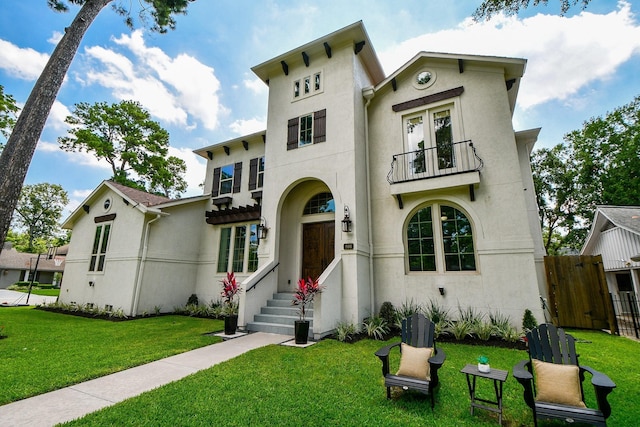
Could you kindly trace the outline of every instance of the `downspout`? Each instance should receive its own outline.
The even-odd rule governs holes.
[[[363,90],[363,96],[365,97],[366,101],[364,108],[365,130],[365,150],[366,172],[367,200],[368,237],[369,243],[369,253],[370,297],[371,315],[373,316],[375,312],[375,289],[373,271],[373,230],[372,223],[371,200],[371,188],[369,144],[369,132],[368,109],[370,103],[375,94],[373,87],[370,87]]]
[[[137,312],[141,290],[141,284],[144,272],[145,263],[147,256],[148,248],[148,244],[150,229],[151,224],[160,219],[162,215],[159,212],[156,217],[147,222],[145,229],[145,233],[143,243],[143,250],[137,275],[135,283],[135,287],[131,307],[131,315],[135,316]]]

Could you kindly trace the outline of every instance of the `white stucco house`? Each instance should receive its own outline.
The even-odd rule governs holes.
[[[193,292],[203,301],[219,298],[220,281],[227,271],[234,271],[243,281],[238,324],[250,330],[288,331],[278,326],[277,309],[268,309],[274,294],[292,292],[299,277],[318,277],[325,288],[314,304],[312,329],[316,338],[330,333],[339,321],[356,323],[377,312],[385,300],[399,306],[406,302],[425,303],[431,300],[452,309],[472,307],[480,312],[501,311],[519,327],[525,308],[542,318],[539,299],[545,291],[542,242],[529,160],[539,129],[514,131],[512,117],[526,59],[420,52],[391,75],[386,76],[362,22],[357,22],[251,68],[269,88],[267,130],[194,150],[208,162],[203,195],[180,201],[144,195],[110,182],[103,182],[64,224],[73,231],[60,301],[118,306],[133,316],[160,306],[166,311],[184,304]]]
[[[591,229],[581,251],[581,255],[601,255],[609,292],[619,297],[629,293],[636,297],[640,288],[640,206],[597,206]]]

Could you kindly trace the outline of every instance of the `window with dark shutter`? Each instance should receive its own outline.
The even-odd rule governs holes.
[[[313,140],[314,144],[326,141],[326,109],[314,112],[314,127],[313,136],[314,134]]]
[[[250,160],[250,166],[249,185],[248,189],[251,191],[256,189],[257,187],[258,165],[259,158],[255,158]]]
[[[237,193],[240,192],[241,188],[241,178],[242,166],[242,162],[237,162],[239,163],[235,163],[234,169],[233,184],[233,193]]]
[[[299,121],[298,117],[288,120],[288,129],[287,146],[287,150],[298,149],[298,135]]]
[[[214,169],[213,179],[212,190],[212,197],[216,197],[219,195],[220,179],[221,173],[221,169],[222,168],[218,167]]]

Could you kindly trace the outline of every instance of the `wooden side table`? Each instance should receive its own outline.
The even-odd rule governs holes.
[[[508,371],[491,368],[491,372],[485,373],[478,371],[477,365],[468,364],[459,372],[466,374],[466,378],[468,386],[471,402],[470,412],[472,416],[474,413],[474,408],[478,408],[498,413],[500,426],[502,424],[502,406],[503,384],[506,380],[508,376]],[[476,381],[477,377],[493,380],[496,400],[494,401],[476,397]],[[495,405],[498,407],[488,406],[488,405]]]

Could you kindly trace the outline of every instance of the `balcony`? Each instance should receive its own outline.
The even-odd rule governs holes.
[[[468,140],[442,146],[430,148],[394,155],[391,164],[391,169],[386,177],[391,186],[391,194],[397,196],[403,194],[455,187],[466,186],[472,186],[480,182],[480,176],[479,172],[483,165],[483,161],[477,154],[472,141]]]

